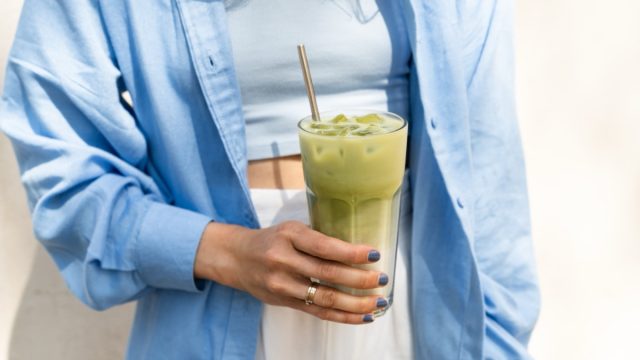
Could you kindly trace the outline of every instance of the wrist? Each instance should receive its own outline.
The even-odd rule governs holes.
[[[236,258],[234,248],[238,246],[241,239],[247,236],[247,234],[254,230],[240,226],[227,224],[216,222],[210,222],[206,227],[203,233],[198,248],[194,265],[194,275],[196,278],[205,279],[220,283],[225,285],[234,286],[234,276],[237,272],[235,269]]]

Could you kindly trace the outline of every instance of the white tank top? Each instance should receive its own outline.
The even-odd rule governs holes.
[[[237,76],[240,87],[246,124],[248,159],[252,160],[299,154],[296,122],[310,113],[296,49],[297,44],[304,43],[306,47],[320,111],[344,108],[363,108],[393,112],[407,119],[409,112],[409,67],[411,51],[401,14],[395,12],[392,1],[358,0],[226,0],[231,41]]]

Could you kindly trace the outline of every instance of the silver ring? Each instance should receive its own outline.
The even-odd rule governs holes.
[[[311,283],[307,290],[306,297],[305,295],[304,301],[306,305],[312,305],[317,289],[318,283],[311,281]]]

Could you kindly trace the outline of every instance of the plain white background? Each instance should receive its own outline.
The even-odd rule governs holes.
[[[640,328],[640,200],[640,24],[640,2],[632,0],[539,0],[519,2],[517,18],[518,101],[521,127],[527,161],[535,245],[541,283],[543,304],[540,320],[531,342],[531,352],[538,359],[640,359],[640,348],[636,343]],[[98,313],[86,309],[68,294],[48,257],[37,245],[31,233],[24,193],[19,183],[16,164],[7,139],[0,134],[0,357],[64,359],[121,359],[128,334],[132,305]],[[8,50],[16,26],[21,0],[3,0],[0,4],[0,47],[1,81]]]

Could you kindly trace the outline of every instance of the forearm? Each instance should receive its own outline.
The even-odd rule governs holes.
[[[147,155],[148,144],[133,115],[120,103],[119,70],[114,62],[106,36],[102,28],[89,26],[93,17],[100,17],[94,3],[84,2],[71,6],[66,2],[48,2],[26,1],[21,22],[9,60],[0,116],[2,129],[12,141],[32,211],[34,232],[53,258],[72,292],[91,307],[101,309],[137,298],[145,292],[157,288],[196,291],[193,276],[193,263],[198,243],[209,217],[171,205],[171,200],[146,170],[150,160]],[[70,64],[86,64],[82,72]]]
[[[68,185],[59,184],[36,199],[33,209],[33,226],[37,238],[46,248],[62,271],[63,277],[74,294],[84,302],[95,309],[104,309],[136,298],[146,291],[156,288],[162,288],[187,291],[196,291],[193,275],[193,262],[199,239],[209,217],[159,202],[157,196],[146,195],[136,186],[134,179],[111,174],[100,175],[88,184],[72,185],[71,174],[65,178]],[[42,181],[37,181],[31,171],[27,171],[25,176],[33,178],[31,188],[42,187]]]

